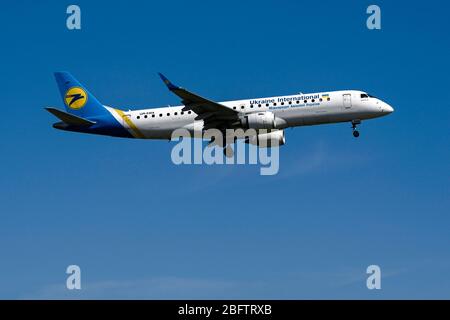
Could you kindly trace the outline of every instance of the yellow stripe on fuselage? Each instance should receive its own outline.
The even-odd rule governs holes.
[[[130,133],[136,138],[140,138],[144,139],[145,137],[139,129],[132,121],[123,111],[118,109],[114,109],[115,112],[126,122],[130,129]]]

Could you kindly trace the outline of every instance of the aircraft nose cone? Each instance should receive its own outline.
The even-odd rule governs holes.
[[[390,113],[394,112],[394,108],[391,106],[385,103],[382,108],[382,112],[386,114],[390,114]]]

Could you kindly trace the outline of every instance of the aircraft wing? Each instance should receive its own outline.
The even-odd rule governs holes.
[[[204,120],[204,129],[216,128],[220,129],[231,128],[239,122],[239,112],[219,103],[210,100],[202,97],[183,88],[176,86],[166,78],[163,74],[159,73],[159,75],[170,91],[172,92],[182,99],[182,104],[186,106],[182,109],[183,111],[192,110],[198,115],[194,120]]]

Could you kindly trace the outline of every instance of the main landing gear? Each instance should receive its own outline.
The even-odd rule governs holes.
[[[227,143],[226,135],[224,133],[222,143],[223,150],[223,154],[228,158],[232,158],[234,155],[234,151],[231,145]],[[235,141],[236,143],[236,138]]]
[[[212,137],[210,142],[208,143],[208,147],[212,147],[216,145],[222,148],[223,148],[223,154],[228,158],[232,158],[234,155],[234,151],[231,145],[232,144],[228,144],[224,134],[224,137],[221,143],[216,141],[215,137]],[[236,138],[235,141],[236,143]]]
[[[223,151],[224,155],[228,158],[232,158],[234,156],[234,152],[232,147],[230,146],[232,145],[226,145],[223,149]]]
[[[358,130],[357,129],[357,125],[361,124],[361,120],[360,120],[356,119],[358,120],[353,120],[351,121],[352,125],[353,135],[355,138],[359,137],[360,134]]]

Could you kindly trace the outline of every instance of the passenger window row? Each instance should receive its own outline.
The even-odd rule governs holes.
[[[298,99],[295,104],[299,106],[300,102]],[[268,102],[264,105],[267,107],[271,106],[270,105]],[[251,108],[252,108],[256,107],[256,105],[251,104],[250,107]],[[242,105],[241,104],[240,109],[244,109],[245,107],[246,106]],[[314,103],[316,99],[312,99],[310,103]],[[271,104],[274,106],[277,106],[277,103],[275,102]],[[327,96],[326,101],[330,101],[330,97],[328,97]],[[319,98],[319,102],[321,102],[325,99]],[[260,108],[263,106],[259,104],[258,103],[257,107]],[[306,104],[308,101],[309,100],[305,100],[302,102]],[[293,105],[291,104],[294,102],[290,101],[288,103],[289,105]],[[181,115],[185,115],[183,114],[186,112],[182,111],[180,113]],[[160,112],[159,117],[163,117],[163,114],[161,113]],[[285,105],[285,102],[281,102],[280,105]],[[178,114],[178,112],[174,112],[174,115],[177,116]],[[234,106],[233,109],[236,110],[238,106]],[[151,117],[154,118],[155,118],[155,114],[152,114]],[[191,114],[191,111],[187,111],[187,114]],[[144,115],[144,118],[148,118],[148,115]],[[140,116],[135,117],[140,120],[141,116]],[[167,113],[167,116],[170,116],[170,113]]]
[[[300,103],[300,101],[298,99],[295,104],[299,105]],[[267,107],[271,106],[270,105],[268,102],[264,105]],[[256,107],[256,105],[251,104],[250,107],[251,108],[252,108]],[[319,102],[321,102],[325,100],[319,97]],[[275,101],[273,104],[272,102],[272,106],[277,106],[277,104]],[[245,107],[243,104],[241,107],[240,105],[240,109],[244,109]],[[317,100],[313,99],[312,98],[311,103],[313,103]],[[306,104],[308,101],[309,100],[305,100],[302,102]],[[325,101],[330,101],[330,97],[329,97],[325,99],[327,100]],[[280,105],[285,105],[285,102],[281,102]],[[259,108],[263,106],[260,104],[258,104],[257,107],[259,107]],[[235,105],[232,109],[237,110],[237,108]],[[291,105],[292,105],[292,101],[289,101],[288,104]]]
[[[182,111],[181,110],[180,115],[184,115],[185,113],[184,111]],[[187,114],[191,114],[192,112],[193,111],[188,111],[186,112]],[[174,112],[174,116],[177,116],[178,114],[178,112]],[[157,116],[154,114],[152,114],[151,117],[154,118]],[[159,117],[163,117],[163,114],[161,113],[160,112]],[[144,115],[143,118],[148,118],[148,115]],[[141,116],[138,116],[135,118],[140,119],[141,119]],[[170,116],[171,114],[172,113],[167,113],[167,116]]]

